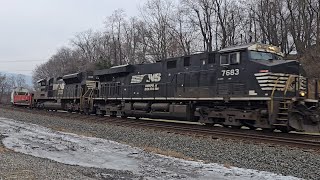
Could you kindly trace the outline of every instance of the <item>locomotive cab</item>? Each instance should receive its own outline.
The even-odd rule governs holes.
[[[298,61],[294,60],[283,60],[283,54],[278,47],[261,44],[249,44],[245,45],[227,48],[220,50],[220,64],[221,74],[217,77],[221,84],[235,84],[235,82],[242,84],[245,92],[242,95],[249,97],[252,99],[268,99],[271,95],[274,97],[281,97],[285,96],[292,97],[298,95],[304,98],[307,94],[307,91],[305,74]],[[237,95],[231,92],[226,94]]]
[[[35,96],[36,99],[40,98],[44,98],[47,97],[47,80],[45,79],[41,79],[37,81],[37,84]]]
[[[231,84],[235,81],[244,85],[246,91],[244,96],[238,99],[234,93],[225,95],[232,100],[239,100],[246,101],[252,104],[256,103],[256,109],[260,111],[259,119],[268,118],[269,128],[279,129],[283,131],[295,130],[300,131],[319,132],[320,128],[318,116],[318,86],[317,81],[312,80],[305,77],[305,72],[298,61],[294,60],[284,60],[283,55],[278,47],[261,44],[248,44],[245,45],[227,48],[219,51],[220,55],[221,77],[217,80],[221,80],[223,85]],[[250,125],[257,123],[258,121],[250,121],[245,120],[244,122]],[[259,102],[266,102],[266,107],[258,107]],[[234,85],[229,89],[235,88]],[[265,125],[258,125],[262,127]]]

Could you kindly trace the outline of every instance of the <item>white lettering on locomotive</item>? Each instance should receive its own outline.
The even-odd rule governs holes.
[[[146,82],[159,82],[161,79],[161,73],[156,73],[152,74],[148,74],[148,80],[147,78]]]
[[[144,91],[158,91],[159,89],[159,88],[158,84],[146,84],[145,87]]]
[[[222,71],[222,76],[238,76],[240,74],[240,70],[238,69],[231,69],[229,70],[222,70],[221,73]]]
[[[141,83],[146,75],[149,78],[146,81],[147,83],[152,82],[160,82],[161,80],[161,73],[155,73],[153,74],[148,74],[136,75],[132,76],[131,81],[132,85],[133,84]]]
[[[146,84],[144,90],[145,91],[155,91],[159,90],[159,88],[158,84],[153,84],[161,81],[161,73],[155,73],[153,74],[148,74],[136,75],[132,76],[131,80],[131,84],[138,84],[143,82],[144,77],[147,77],[146,81],[144,82],[149,83],[153,83],[151,84]]]

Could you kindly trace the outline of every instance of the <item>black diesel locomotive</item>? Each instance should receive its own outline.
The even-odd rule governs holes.
[[[271,130],[278,129],[285,132],[292,130],[311,132],[320,132],[320,124],[318,114],[318,81],[307,79],[298,61],[292,60],[284,60],[283,55],[276,46],[253,43],[244,45],[226,48],[219,51],[167,59],[149,64],[123,65],[92,72],[84,72],[66,75],[60,78],[43,79],[38,81],[39,86],[34,98],[34,106],[46,109],[76,111],[91,114],[141,118],[141,117],[184,120],[189,121],[198,121],[209,125],[216,124],[238,128],[242,126],[246,126],[253,129],[258,128],[265,130]]]

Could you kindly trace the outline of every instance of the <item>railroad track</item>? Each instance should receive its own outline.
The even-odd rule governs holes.
[[[115,117],[104,117],[92,115],[84,115],[76,113],[69,113],[60,111],[56,112],[39,110],[32,110],[24,108],[11,107],[7,106],[0,107],[10,110],[20,111],[45,115],[53,116],[57,116],[63,118],[70,118],[74,119],[100,123],[111,123],[115,124],[119,126],[129,126],[140,127],[164,131],[170,133],[180,134],[200,137],[217,139],[221,138],[238,139],[236,140],[249,141],[255,143],[261,143],[277,145],[284,145],[292,147],[315,150],[315,151],[320,152],[320,135],[301,134],[283,133],[266,133],[261,131],[243,130],[239,130],[217,127],[210,127],[192,124],[178,123],[160,121],[148,120],[141,119],[139,120],[127,118],[128,119],[123,119]]]

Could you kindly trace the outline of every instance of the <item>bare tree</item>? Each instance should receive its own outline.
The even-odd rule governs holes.
[[[299,54],[304,54],[306,51],[306,49],[311,47],[313,43],[314,39],[314,33],[313,33],[315,30],[313,25],[315,21],[315,13],[307,2],[308,1],[292,0],[286,0],[286,5],[288,9],[289,13],[289,30],[294,42],[296,49]]]
[[[320,45],[320,0],[307,0],[308,4],[311,9],[315,14],[316,20],[315,18],[316,24],[316,31],[314,32],[315,34],[316,39],[316,43],[319,47]]]
[[[124,11],[121,9],[117,9],[119,10],[114,11],[112,15],[106,19],[108,20],[106,22],[105,20],[106,30],[108,32],[112,40],[110,45],[113,56],[112,58],[113,60],[113,64],[118,65],[123,64],[123,60],[122,45],[121,43],[122,39],[122,29],[124,21],[125,15]]]
[[[177,56],[188,55],[198,50],[211,51],[237,44],[252,42],[262,42],[280,46],[285,53],[296,52],[304,58],[301,62],[305,65],[316,63],[317,57],[314,53],[318,51],[320,44],[320,0],[181,0],[177,1],[165,0],[149,0],[141,7],[141,15],[136,17],[127,17],[123,10],[116,10],[105,22],[105,28],[102,32],[89,30],[78,34],[71,40],[71,47],[62,47],[45,63],[37,67],[33,72],[34,82],[40,78],[56,77],[75,72],[108,68],[112,66],[129,63],[146,63]]]
[[[82,56],[89,62],[94,62],[95,60],[95,56],[94,50],[95,46],[94,41],[95,43],[95,39],[94,39],[96,35],[92,30],[88,30],[88,31],[83,32],[76,35],[74,39],[71,40],[71,42],[77,49],[78,47],[80,51]]]
[[[214,5],[215,5],[213,0],[187,0],[183,2],[185,3],[185,5],[191,9],[193,13],[190,14],[190,17],[193,24],[199,28],[203,39],[203,46],[204,50],[208,51],[212,51],[213,47],[213,34],[212,19],[214,15]]]
[[[6,86],[6,76],[5,75],[1,75],[1,72],[0,75],[0,103],[1,103],[5,92]]]
[[[10,100],[10,95],[14,86],[14,82],[13,85],[10,81],[13,76],[8,77],[8,76],[4,74],[3,76],[0,72],[0,104],[3,103],[8,103]]]
[[[214,0],[214,9],[217,20],[217,27],[219,27],[219,31],[216,31],[217,37],[220,37],[221,48],[223,48],[237,44],[238,42],[239,36],[241,39],[241,34],[236,33],[241,30],[239,30],[240,22],[243,21],[243,12],[240,12],[240,8],[239,4],[237,0]]]
[[[17,87],[25,87],[26,85],[26,81],[25,77],[26,79],[25,75],[19,74],[18,74],[16,78],[16,83]]]
[[[145,5],[141,11],[143,19],[148,30],[146,35],[145,42],[148,47],[148,53],[155,57],[155,60],[160,60],[165,59],[170,56],[173,56],[177,54],[177,48],[174,43],[175,38],[170,34],[170,27],[169,29],[170,18],[172,15],[174,4],[169,0],[148,0]]]
[[[183,55],[190,55],[192,51],[193,51],[197,48],[194,47],[194,43],[198,43],[196,41],[196,36],[197,38],[198,34],[196,27],[191,22],[189,17],[190,9],[184,7],[180,5],[178,5],[175,10],[173,15],[172,15],[170,19],[171,21],[168,25],[170,29],[169,34],[170,32],[173,37],[176,37],[177,43],[179,43],[180,48],[183,53],[180,54]]]

